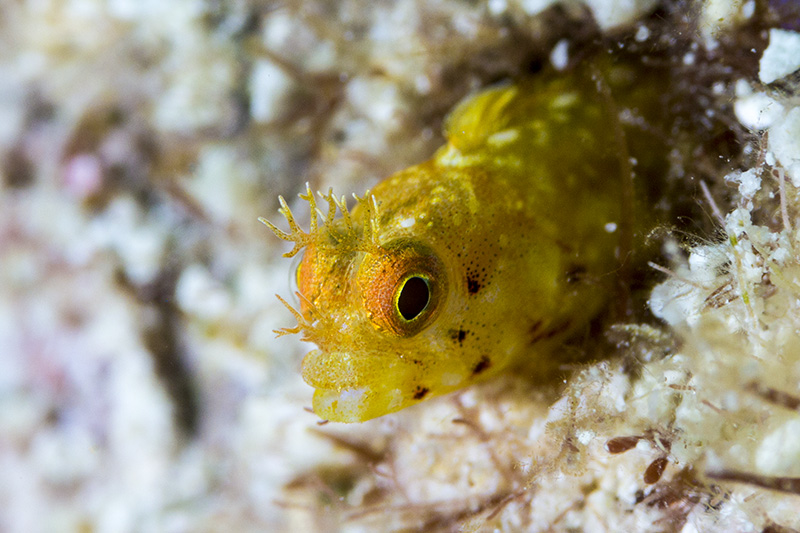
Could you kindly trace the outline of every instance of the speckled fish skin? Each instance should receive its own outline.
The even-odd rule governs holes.
[[[284,233],[269,224],[279,237],[296,242],[293,253],[305,252],[296,274],[299,293],[298,327],[283,332],[298,332],[319,348],[304,356],[302,378],[316,389],[312,408],[323,419],[342,422],[365,421],[490,378],[513,367],[538,380],[556,380],[558,365],[566,362],[558,346],[592,319],[614,295],[620,238],[623,214],[621,198],[626,169],[623,158],[636,157],[639,175],[663,164],[662,153],[650,156],[654,146],[632,126],[621,126],[617,116],[624,109],[643,116],[660,114],[655,93],[661,80],[637,65],[615,64],[606,59],[569,72],[547,72],[513,84],[490,88],[463,101],[446,121],[446,143],[431,160],[402,171],[381,182],[347,214],[343,199],[320,195],[332,208],[327,218],[306,233],[298,228],[284,202],[282,212],[290,219],[291,233]],[[398,310],[400,294],[407,290],[412,296],[406,315]],[[624,131],[628,149],[621,149],[616,131]],[[303,197],[316,204],[310,192]]]

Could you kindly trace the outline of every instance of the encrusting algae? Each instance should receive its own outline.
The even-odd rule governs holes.
[[[516,83],[493,87],[466,99],[448,117],[445,129],[447,143],[428,161],[395,174],[364,195],[350,213],[343,198],[320,193],[329,210],[318,225],[316,199],[309,188],[302,197],[312,208],[310,231],[301,230],[282,197],[280,210],[290,224],[289,234],[262,219],[278,237],[296,244],[287,256],[304,252],[296,273],[299,300],[298,325],[279,333],[299,333],[319,348],[304,356],[302,378],[315,388],[314,413],[329,421],[354,422],[369,420],[516,368],[536,380],[553,381],[557,367],[568,361],[555,348],[594,318],[615,294],[620,267],[628,258],[631,244],[648,219],[637,200],[648,182],[656,181],[668,170],[667,147],[655,132],[664,126],[665,105],[658,98],[669,81],[665,71],[603,56],[566,72],[547,71]]]

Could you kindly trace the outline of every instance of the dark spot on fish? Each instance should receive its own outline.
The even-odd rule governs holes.
[[[472,277],[467,277],[467,286],[469,294],[475,294],[482,288],[478,280]]]
[[[422,399],[428,394],[429,390],[427,387],[417,386],[417,387],[414,392],[413,397],[415,400],[420,400]]]
[[[472,375],[477,375],[483,372],[491,366],[491,359],[487,356],[485,354],[475,366],[472,371]]]
[[[455,330],[457,329],[453,329],[449,331],[450,338],[455,341],[462,345],[465,338],[466,338],[468,331],[461,329]]]

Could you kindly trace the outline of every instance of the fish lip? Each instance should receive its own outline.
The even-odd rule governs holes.
[[[361,422],[373,417],[367,415],[371,390],[367,387],[356,388],[339,390],[323,389],[316,389],[313,398],[313,412],[327,421],[347,423]]]
[[[405,407],[401,390],[392,388],[386,390],[380,389],[376,390],[370,386],[353,388],[345,388],[340,390],[320,389],[315,390],[313,401],[313,409],[315,414],[328,421],[348,423],[363,422],[395,412]]]
[[[316,349],[307,353],[302,360],[302,377],[305,382],[316,389],[336,391],[341,391],[347,389],[354,389],[367,386],[370,380],[371,373],[364,371],[363,363],[364,359],[353,356],[351,353],[338,351],[332,352]]]

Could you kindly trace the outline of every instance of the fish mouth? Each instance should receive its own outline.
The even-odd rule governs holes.
[[[360,388],[365,386],[369,380],[369,372],[365,371],[362,358],[353,357],[349,352],[326,352],[318,349],[310,352],[302,359],[302,378],[308,384],[317,389],[339,390]]]
[[[302,376],[305,382],[315,388],[313,407],[314,413],[326,420],[337,422],[360,422],[374,418],[399,410],[404,406],[401,386],[404,374],[402,368],[377,355],[358,357],[346,352],[325,352],[321,350],[313,350],[304,357],[302,364]]]
[[[402,360],[384,356],[380,353],[373,353],[358,355],[343,351],[326,351],[318,349],[310,352],[302,359],[302,376],[305,382],[315,388],[333,390],[355,389],[367,387],[372,388],[389,385],[408,371],[403,368]]]
[[[369,395],[369,389],[365,388],[347,389],[339,391],[324,389],[316,389],[313,398],[313,407],[314,413],[323,419],[335,422],[352,423],[366,420],[366,401]]]
[[[313,400],[313,409],[315,414],[323,419],[334,422],[350,423],[363,422],[399,410],[403,407],[401,390],[397,389],[390,391],[377,391],[368,387],[345,389],[340,390],[316,389]]]

